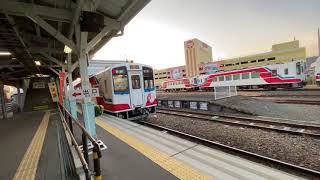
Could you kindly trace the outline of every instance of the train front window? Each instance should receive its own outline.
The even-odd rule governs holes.
[[[140,89],[141,88],[140,81],[140,76],[138,75],[132,75],[131,77],[132,85],[132,89]]]
[[[113,80],[114,87],[114,91],[115,93],[120,92],[127,92],[129,91],[128,80],[127,72],[126,67],[120,67],[112,70]]]
[[[143,77],[144,85],[144,89],[153,89],[154,87],[153,72],[152,68],[144,67],[143,68]]]

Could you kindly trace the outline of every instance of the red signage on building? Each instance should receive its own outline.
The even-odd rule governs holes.
[[[193,48],[193,44],[194,45],[192,40],[190,40],[186,42],[187,49],[188,48]]]

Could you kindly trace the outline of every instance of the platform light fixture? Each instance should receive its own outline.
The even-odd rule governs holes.
[[[40,66],[41,64],[41,62],[37,60],[38,61],[34,61],[37,66]]]
[[[64,53],[68,54],[72,52],[72,50],[73,49],[69,48],[66,44],[64,48]]]
[[[8,56],[12,54],[10,52],[0,51],[0,55],[3,56]]]

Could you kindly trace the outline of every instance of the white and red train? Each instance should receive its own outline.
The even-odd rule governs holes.
[[[316,61],[315,64],[316,62],[315,67],[315,79],[318,86],[320,86],[320,56],[319,56]]]
[[[161,89],[166,91],[175,90],[196,90],[200,89],[205,90],[211,90],[215,87],[224,86],[236,86],[240,88],[263,88],[267,89],[286,88],[299,88],[304,86],[306,79],[306,64],[304,60],[295,60],[295,61],[283,63],[284,64],[275,64],[259,67],[249,68],[229,71],[225,71],[217,72],[211,74],[201,75],[196,77],[179,79],[175,80],[170,80],[164,81],[161,85]]]
[[[154,85],[154,78],[153,71],[152,67],[143,64],[131,63],[124,63],[113,65],[93,76],[89,78],[92,88],[99,88],[100,97],[92,98],[97,104],[103,106],[104,110],[109,113],[120,116],[124,118],[127,118],[139,115],[147,115],[156,111],[157,100],[156,95],[156,91]]]

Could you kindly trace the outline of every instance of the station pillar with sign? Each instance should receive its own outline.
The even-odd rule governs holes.
[[[88,70],[88,66],[87,68],[88,62],[88,56],[86,50],[87,44],[87,40],[88,32],[81,32],[80,35],[80,55],[79,59],[80,73],[81,79],[82,93],[84,97],[83,103],[82,106],[82,113],[85,126],[86,129],[93,137],[97,138],[96,131],[95,115],[95,111],[94,110],[95,106],[91,101],[90,90],[91,92],[91,86],[89,81]]]
[[[68,53],[67,56],[67,64],[68,76],[69,88],[69,92],[74,91],[72,76],[72,68],[71,53]],[[70,97],[71,96],[67,96],[68,98],[69,110],[73,118],[77,119],[77,110],[76,101],[75,99]]]

